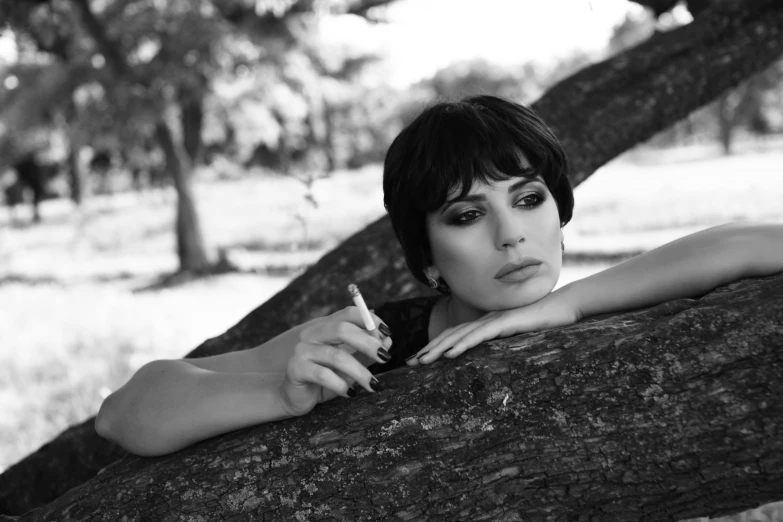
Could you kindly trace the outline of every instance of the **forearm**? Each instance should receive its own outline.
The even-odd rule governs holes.
[[[580,318],[650,306],[675,299],[700,296],[721,285],[746,277],[769,275],[783,271],[783,225],[745,225],[737,224],[712,228],[674,241],[589,277],[569,284],[557,291],[576,309]]]
[[[100,435],[117,443],[130,452],[144,456],[160,455],[173,452],[204,439],[241,428],[288,417],[279,400],[278,388],[285,375],[277,373],[236,373],[216,372],[199,368],[183,361],[155,361],[140,369],[129,382],[105,400],[96,420],[96,429]]]

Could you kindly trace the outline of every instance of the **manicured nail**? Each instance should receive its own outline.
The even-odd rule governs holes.
[[[383,387],[379,381],[374,377],[370,380],[370,384],[369,382],[371,388],[374,392],[378,392],[383,391]]]
[[[390,337],[391,335],[391,331],[389,327],[384,323],[379,323],[381,324],[377,327],[381,334],[382,334],[386,337]]]
[[[406,363],[409,362],[415,358],[416,358],[416,354],[415,354],[406,358],[405,361]]]
[[[425,352],[417,356],[417,360],[421,360],[424,356],[428,354],[430,352],[426,351],[428,352]]]
[[[377,352],[377,353],[379,357],[384,363],[389,361],[391,358],[391,356],[388,351],[383,348],[379,348]]]
[[[356,396],[357,392],[353,386],[352,386],[348,388],[347,395],[352,398]]]

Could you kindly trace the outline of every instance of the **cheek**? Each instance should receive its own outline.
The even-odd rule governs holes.
[[[446,279],[454,279],[464,273],[473,273],[485,256],[480,255],[483,250],[479,247],[479,242],[486,238],[486,234],[479,231],[480,226],[469,229],[444,229],[436,230],[430,235],[433,260]]]

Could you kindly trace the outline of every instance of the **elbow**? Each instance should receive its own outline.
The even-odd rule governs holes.
[[[111,417],[113,412],[114,394],[110,394],[103,402],[100,407],[95,419],[94,426],[96,433],[103,438],[111,441],[116,442],[112,432],[112,426]]]
[[[172,452],[177,449],[172,447],[171,443],[166,440],[164,430],[153,421],[149,416],[144,414],[145,409],[142,397],[138,392],[139,383],[145,384],[144,388],[150,384],[143,378],[145,373],[156,366],[154,361],[142,367],[127,384],[104,399],[95,418],[94,429],[99,436],[118,445],[130,453],[141,456],[157,456]]]
[[[158,456],[173,452],[172,448],[161,438],[159,433],[154,433],[149,429],[123,418],[116,404],[119,399],[113,394],[104,400],[95,419],[94,427],[97,434],[107,440],[118,445],[130,453],[144,457]]]

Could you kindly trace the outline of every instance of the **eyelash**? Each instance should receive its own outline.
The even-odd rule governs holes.
[[[466,215],[479,213],[479,210],[472,209],[461,213],[454,217],[452,221],[453,224],[459,226],[466,226],[472,224],[479,217],[475,217],[471,219],[463,219]],[[535,198],[536,202],[522,205],[518,205],[522,208],[531,210],[540,206],[545,200],[543,195],[536,193],[531,193],[522,197],[518,202],[525,200],[528,198]]]

